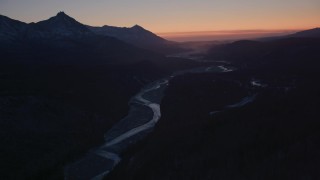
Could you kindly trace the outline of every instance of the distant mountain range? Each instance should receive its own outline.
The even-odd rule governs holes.
[[[298,70],[300,67],[309,66],[309,64],[316,64],[320,58],[320,54],[318,53],[320,49],[320,36],[317,35],[317,31],[319,34],[319,29],[314,29],[296,33],[291,35],[272,38],[267,39],[258,41],[250,40],[245,40],[237,41],[232,43],[214,46],[208,51],[206,59],[219,60],[227,60],[240,67],[246,68],[251,67],[266,67],[270,65],[274,66],[273,69],[276,69],[281,67],[285,69],[285,68],[289,63],[292,68],[295,65]],[[311,60],[315,62],[310,63]],[[313,66],[308,68],[314,68]]]
[[[130,28],[122,28],[109,26],[97,27],[93,27],[80,23],[63,12],[59,12],[57,15],[46,20],[35,23],[31,23],[29,24],[8,18],[7,16],[0,15],[0,47],[20,47],[24,45],[30,46],[30,44],[49,44],[58,47],[74,47],[80,44],[73,41],[75,40],[83,42],[93,38],[102,37],[102,36],[108,39],[108,43],[115,44],[121,43],[115,39],[125,42],[122,46],[129,46],[124,44],[126,43],[145,49],[163,53],[179,50],[179,47],[173,42],[168,41],[143,28],[140,26],[136,25]]]
[[[116,38],[98,34],[89,29],[86,25],[80,23],[63,12],[59,12],[57,15],[46,20],[29,24],[11,19],[5,16],[0,15],[0,46],[1,50],[0,54],[6,61],[17,61],[34,62],[38,61],[45,62],[52,58],[52,61],[58,62],[58,59],[65,62],[66,61],[75,61],[79,62],[84,61],[89,58],[92,63],[96,62],[103,63],[123,63],[140,61],[148,59],[155,59],[155,57],[160,57],[156,53],[137,47]],[[147,34],[151,37],[150,33]]]
[[[314,28],[312,29],[301,31],[291,34],[283,36],[279,36],[265,37],[259,38],[256,40],[265,41],[270,41],[283,39],[288,38],[320,38],[320,28]]]
[[[90,36],[94,36],[94,33],[89,30],[82,24],[78,22],[74,19],[68,16],[65,13],[61,12],[56,15],[57,16],[52,17],[47,20],[41,21],[37,23],[31,23],[29,24],[15,20],[9,18],[1,15],[0,18],[0,41],[1,43],[5,42],[15,44],[21,43],[25,43],[27,41],[34,40],[38,39],[39,40],[51,39],[49,40],[68,38],[82,38]]]
[[[12,52],[8,55],[11,59],[12,53],[17,57],[18,52],[26,52],[29,54],[43,54],[49,56],[61,54],[65,57],[69,54],[76,55],[76,57],[93,57],[103,60],[107,59],[117,61],[124,61],[130,59],[138,60],[152,58],[156,55],[150,51],[164,54],[180,52],[184,50],[178,43],[168,41],[162,38],[138,25],[129,28],[108,26],[96,27],[85,25],[77,21],[63,12],[59,12],[57,15],[46,20],[35,23],[27,23],[11,19],[0,14],[0,43],[1,53],[5,53]],[[320,37],[320,28],[316,28],[310,30],[302,31],[291,35],[279,37],[262,38],[262,40],[270,40],[293,37]]]

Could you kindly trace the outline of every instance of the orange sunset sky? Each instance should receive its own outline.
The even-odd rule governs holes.
[[[128,27],[138,24],[151,31],[156,33],[161,36],[177,40],[181,40],[182,37],[188,37],[191,41],[193,37],[205,39],[210,36],[218,38],[237,36],[237,37],[248,36],[282,34],[298,30],[314,28],[320,26],[320,0],[314,0],[226,0],[222,1],[204,0],[119,0],[97,0],[91,1],[79,0],[0,0],[0,13],[11,18],[27,22],[36,22],[53,16],[58,12],[62,10],[82,23],[97,26],[108,25],[124,27]]]

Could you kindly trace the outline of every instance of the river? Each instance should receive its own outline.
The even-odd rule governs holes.
[[[164,91],[170,82],[170,80],[176,76],[182,75],[188,73],[203,73],[208,72],[223,73],[233,71],[225,66],[212,66],[208,67],[201,67],[177,72],[169,76],[147,85],[138,93],[129,100],[130,109],[128,115],[113,126],[105,135],[105,143],[99,147],[93,149],[84,157],[78,161],[69,165],[65,169],[65,179],[86,180],[84,179],[101,180],[121,161],[120,153],[124,151],[129,146],[145,137],[153,128],[159,120],[161,116],[160,105],[164,95]]]

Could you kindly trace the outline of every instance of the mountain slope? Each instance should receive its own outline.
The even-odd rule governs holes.
[[[99,27],[95,27],[87,26],[89,29],[98,34],[108,36],[114,37],[129,43],[136,44],[138,40],[140,44],[158,44],[167,43],[168,41],[160,37],[145,29],[138,25],[136,25],[130,28],[122,27],[124,28],[110,26],[104,25],[106,26]]]
[[[130,28],[122,27],[124,28],[110,26],[104,25],[106,26],[99,27],[95,27],[87,26],[89,29],[98,34],[101,35],[107,36],[114,37],[129,43],[134,44],[146,45],[146,44],[150,45],[157,44],[163,44],[168,42],[168,41],[160,37],[145,29],[138,25],[136,25]]]
[[[105,25],[106,26],[99,27],[87,26],[91,31],[99,35],[114,37],[118,39],[133,45],[138,46],[138,47],[163,53],[169,53],[183,50],[178,46],[178,44],[177,43],[166,40],[149,31],[138,25],[129,28],[125,27],[117,27]]]
[[[4,43],[11,44],[15,42],[15,41],[19,41],[22,37],[23,34],[26,30],[28,26],[26,23],[11,19],[5,16],[1,15],[0,16],[0,42]],[[0,44],[1,46],[1,43]]]

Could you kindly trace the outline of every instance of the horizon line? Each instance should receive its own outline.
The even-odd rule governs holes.
[[[264,29],[255,29],[257,30],[251,29],[252,30],[248,29],[249,30],[229,30],[203,31],[199,31],[181,32],[155,33],[159,36],[165,39],[179,42],[194,41],[211,41],[230,40],[249,39],[253,39],[265,37],[281,36],[286,35],[293,34],[302,30],[302,29],[267,29],[263,30]],[[304,30],[308,30],[307,29],[303,29]]]
[[[300,31],[312,29],[316,28],[320,28],[318,27],[315,27],[311,28],[300,28],[276,29],[267,29],[269,28],[263,29],[232,29],[220,30],[222,29],[216,30],[205,30],[187,31],[173,31],[159,32],[155,32],[153,33],[160,34],[164,34],[162,35],[169,34],[173,34],[177,33],[178,34],[193,34],[212,33],[250,33],[259,33],[278,32],[285,32]]]

